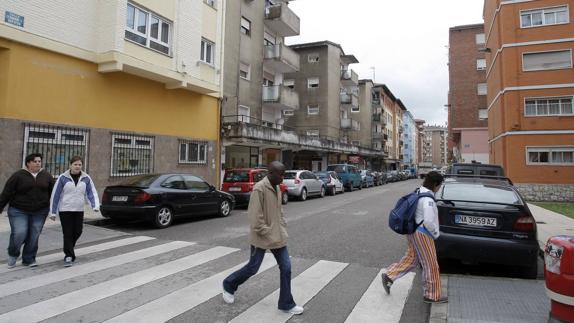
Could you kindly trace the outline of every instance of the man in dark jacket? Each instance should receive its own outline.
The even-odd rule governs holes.
[[[17,171],[10,177],[6,183],[3,191],[0,195],[0,214],[8,203],[9,205],[8,214],[11,230],[8,252],[8,267],[14,267],[21,251],[22,245],[24,245],[22,253],[22,264],[27,266],[36,267],[36,256],[38,248],[38,240],[49,211],[50,199],[51,192],[54,184],[54,180],[51,174],[41,168],[42,164],[42,155],[36,153],[26,156],[25,161],[26,168]]]

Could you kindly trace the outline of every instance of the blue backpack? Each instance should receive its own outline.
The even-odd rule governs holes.
[[[431,198],[435,201],[434,195],[429,192],[423,193],[419,193],[419,188],[413,192],[406,195],[400,198],[393,209],[391,211],[389,218],[389,227],[398,234],[411,234],[415,232],[417,228],[422,223],[416,223],[415,219],[418,199],[422,197],[427,197]]]

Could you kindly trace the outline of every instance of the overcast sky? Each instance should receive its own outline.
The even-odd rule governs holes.
[[[373,79],[373,71],[370,67],[375,67],[375,82],[386,84],[396,97],[400,98],[410,112],[417,118],[426,120],[428,124],[445,124],[447,119],[446,107],[448,92],[448,53],[449,27],[483,22],[482,17],[483,0],[440,0],[436,1],[422,0],[397,1],[379,0],[297,0],[290,2],[289,6],[301,19],[300,35],[287,38],[286,43],[290,44],[329,40],[341,45],[346,54],[354,54],[360,63],[351,66],[359,75],[359,79]]]

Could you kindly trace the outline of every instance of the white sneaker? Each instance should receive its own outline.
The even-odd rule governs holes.
[[[228,291],[223,290],[222,295],[223,299],[225,303],[230,304],[234,303],[234,295],[230,293],[226,292]]]
[[[68,267],[72,266],[73,262],[72,261],[72,257],[65,257],[64,263],[65,261],[64,267]]]
[[[295,306],[289,310],[283,310],[284,312],[295,315],[299,315],[303,313],[304,312],[304,308],[301,306],[297,306],[297,305]]]
[[[16,266],[17,258],[18,257],[9,256],[8,258],[8,262],[7,264],[8,268],[14,268]]]

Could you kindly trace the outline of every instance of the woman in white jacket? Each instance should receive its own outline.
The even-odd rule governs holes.
[[[54,186],[50,201],[50,219],[55,220],[56,215],[59,215],[63,233],[63,250],[65,254],[64,262],[66,267],[71,266],[75,260],[74,246],[82,233],[84,213],[84,205],[87,201],[91,208],[98,213],[100,204],[96,190],[92,180],[88,174],[82,171],[82,158],[79,156],[75,156],[70,159],[70,169],[59,176]]]

